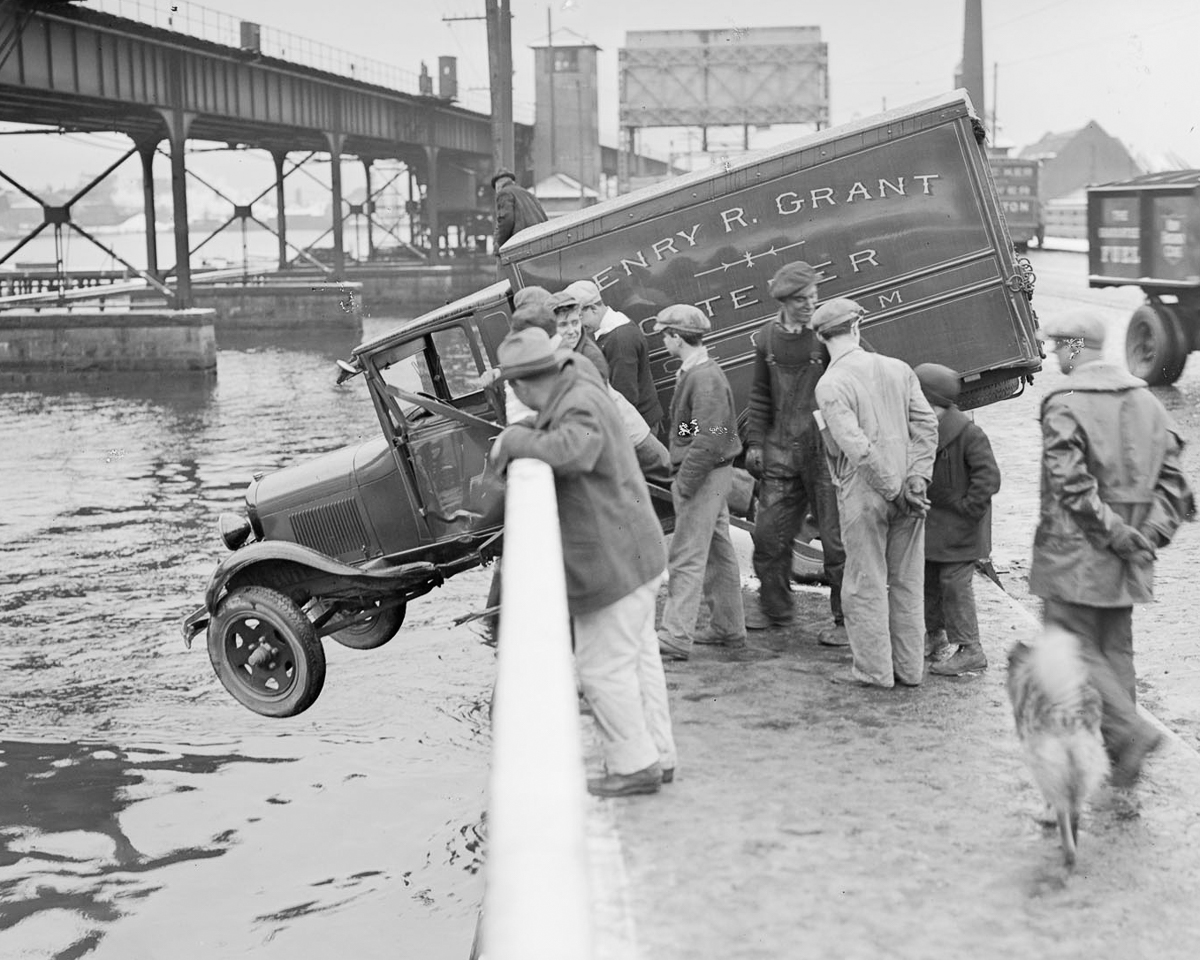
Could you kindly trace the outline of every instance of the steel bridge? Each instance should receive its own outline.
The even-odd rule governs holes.
[[[130,150],[83,191],[88,190],[135,152],[141,156],[146,216],[147,271],[128,266],[183,306],[191,302],[185,147],[191,138],[270,152],[274,160],[280,265],[287,263],[283,184],[290,152],[326,153],[331,160],[334,277],[345,273],[340,159],[353,156],[366,167],[368,200],[371,196],[371,164],[378,160],[401,160],[425,192],[422,218],[436,249],[444,211],[476,206],[475,181],[486,180],[492,161],[491,117],[437,97],[406,92],[268,55],[54,0],[0,0],[0,120],[81,132],[118,132],[132,139]],[[165,142],[170,155],[175,249],[174,287],[169,289],[158,266],[154,221],[153,157]],[[0,176],[44,207],[44,221],[18,248],[47,226],[73,229],[104,247],[70,219],[70,203],[50,206],[0,171]],[[527,166],[533,127],[517,123],[514,137],[519,168]],[[250,206],[235,207],[234,216],[258,221]]]

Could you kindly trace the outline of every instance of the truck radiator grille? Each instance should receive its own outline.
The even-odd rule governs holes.
[[[347,554],[363,555],[368,539],[353,498],[343,500],[294,513],[291,518],[293,533],[297,542],[335,557]]]

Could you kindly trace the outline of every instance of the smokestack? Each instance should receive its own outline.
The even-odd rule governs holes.
[[[981,120],[985,118],[983,50],[982,19],[982,0],[965,0],[964,34],[962,64],[961,85],[967,89],[974,107]]]

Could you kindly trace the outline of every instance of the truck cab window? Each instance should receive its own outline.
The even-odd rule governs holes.
[[[448,397],[452,401],[481,392],[478,383],[482,368],[478,355],[466,331],[461,327],[455,326],[435,332],[432,336],[434,347],[441,366],[441,371]]]

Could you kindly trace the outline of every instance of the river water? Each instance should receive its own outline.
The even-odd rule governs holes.
[[[378,433],[376,417],[360,380],[338,386],[333,359],[350,355],[359,332],[305,333],[220,336],[217,376],[66,378],[0,391],[0,905],[0,957],[89,957],[406,956],[465,960],[481,895],[481,829],[488,750],[484,704],[490,686],[492,655],[467,628],[449,629],[450,618],[483,606],[488,573],[466,574],[412,609],[399,639],[375,652],[330,649],[326,690],[307,714],[284,721],[264,720],[236,704],[215,679],[203,644],[185,651],[179,629],[180,617],[202,602],[206,581],[224,552],[213,525],[219,511],[238,508],[250,477]],[[401,322],[393,318],[367,318],[361,334],[372,338]],[[382,824],[363,837],[363,823]]]

